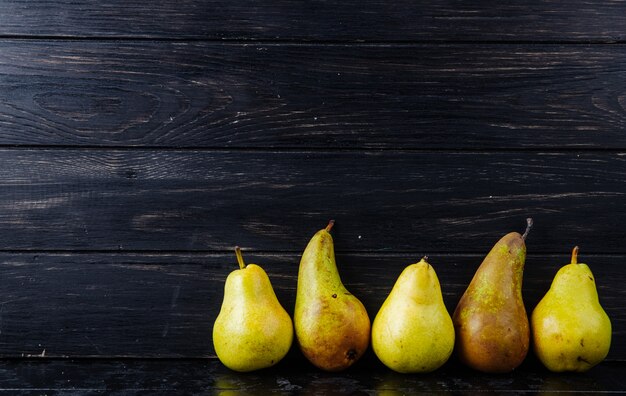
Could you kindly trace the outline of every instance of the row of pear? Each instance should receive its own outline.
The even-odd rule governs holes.
[[[611,322],[599,302],[594,278],[588,266],[577,262],[578,246],[573,249],[571,263],[562,267],[557,273],[549,290],[534,309],[529,319],[522,300],[521,288],[526,252],[525,240],[532,226],[532,219],[528,219],[525,233],[511,232],[500,239],[483,260],[451,316],[444,305],[439,281],[435,271],[425,258],[403,270],[372,323],[362,303],[346,289],[340,279],[335,260],[333,239],[330,233],[334,220],[313,236],[302,254],[299,269],[293,322],[276,297],[267,274],[260,266],[253,264],[246,265],[238,247],[236,253],[240,268],[230,273],[226,280],[222,305],[213,328],[213,343],[217,356],[224,365],[235,371],[251,371],[275,365],[287,354],[295,337],[304,356],[318,368],[328,371],[341,371],[356,362],[371,344],[376,356],[390,369],[404,373],[422,373],[434,371],[445,363],[454,352],[466,366],[488,373],[508,372],[519,366],[528,354],[531,337],[535,354],[548,369],[554,371],[586,371],[607,357],[611,341]]]

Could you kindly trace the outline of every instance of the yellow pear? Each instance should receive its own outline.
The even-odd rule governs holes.
[[[266,272],[259,266],[255,264],[245,265],[239,248],[237,246],[236,253],[240,269],[232,271],[226,279],[223,303],[213,328],[213,343],[217,356],[224,365],[233,370],[243,372],[251,371],[272,366],[280,361],[287,353],[292,345],[293,337],[293,324],[291,318],[278,301]]]
[[[329,232],[335,222],[331,220],[327,227],[317,232],[309,242],[302,256],[299,268],[294,318],[296,336],[300,349],[308,360],[320,369],[331,371],[340,371],[350,366],[360,358],[368,347],[370,334],[370,321],[366,310],[361,302],[346,289],[340,279],[335,260],[333,240]]]
[[[573,248],[571,264],[562,267],[557,273],[548,292],[538,304],[531,315],[531,324],[535,354],[548,369],[555,372],[570,371],[584,372],[602,361],[607,355],[610,347],[612,330],[610,319],[600,305],[593,274],[587,265],[577,262],[578,247]]]
[[[392,290],[375,317],[372,327],[372,346],[375,353],[386,366],[400,373],[421,373],[430,372],[442,366],[449,358],[454,348],[455,332],[451,318],[444,304],[439,281],[435,271],[425,258],[420,261],[405,268],[398,278]]]

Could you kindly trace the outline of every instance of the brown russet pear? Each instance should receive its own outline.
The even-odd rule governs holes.
[[[279,303],[266,272],[259,266],[255,264],[245,265],[239,248],[237,246],[236,253],[240,268],[231,272],[226,279],[223,303],[213,328],[213,343],[217,356],[224,365],[233,370],[243,372],[251,371],[272,366],[279,362],[287,353],[292,345],[293,337],[293,324],[289,315]]]
[[[593,274],[587,264],[577,263],[578,247],[573,248],[571,263],[562,267],[555,276],[549,290],[533,311],[531,318],[531,326],[533,338],[533,347],[536,355],[549,370],[556,372],[571,371],[584,372],[604,360],[609,351],[612,331],[610,319],[600,304]]]
[[[335,221],[331,220],[326,228],[319,231],[313,236],[303,253],[299,267],[294,317],[296,336],[300,348],[306,358],[318,368],[328,371],[338,371],[348,368],[361,357],[368,347],[370,338],[370,321],[366,310],[361,302],[346,289],[341,280],[336,266],[333,241],[330,231]]]
[[[456,354],[463,363],[472,368],[489,373],[510,372],[522,363],[528,352],[530,336],[528,318],[522,298],[522,282],[526,253],[525,239],[532,226],[532,221],[529,217],[527,229],[523,235],[516,232],[509,233],[499,240],[484,259],[459,302],[453,315],[453,321],[456,331]]]

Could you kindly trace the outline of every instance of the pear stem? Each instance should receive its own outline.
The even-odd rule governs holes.
[[[523,239],[525,240],[527,237],[534,223],[532,218],[527,218],[527,226],[525,231],[522,236]]]
[[[423,256],[422,260],[426,262],[428,262],[428,256],[426,255],[424,256]]]
[[[577,246],[576,245],[573,249],[572,253],[572,257],[571,262],[573,264],[578,264],[577,255],[578,257],[579,247]]]
[[[243,259],[240,247],[238,246],[235,247],[235,252],[240,269],[244,269],[246,266],[246,265]]]
[[[334,226],[335,220],[330,220],[328,224],[325,229],[325,231],[330,232],[333,226]]]

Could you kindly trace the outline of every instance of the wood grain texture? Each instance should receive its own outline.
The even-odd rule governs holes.
[[[466,370],[461,367],[445,368],[430,374],[420,375],[405,375],[394,373],[379,365],[356,368],[340,373],[323,373],[311,367],[294,366],[284,361],[274,368],[258,372],[239,374],[228,370],[215,360],[146,360],[142,361],[126,360],[81,360],[3,362],[0,371],[0,392],[24,395],[60,394],[65,395],[105,394],[110,395],[146,394],[155,395],[189,394],[200,395],[299,395],[378,394],[386,392],[390,394],[420,394],[479,393],[484,394],[527,393],[617,393],[626,387],[623,373],[624,363],[605,363],[585,374],[552,374],[546,371],[536,371],[523,366],[513,373],[494,376]]]
[[[140,42],[109,42],[1,41],[0,60],[0,145],[31,145],[218,148],[413,149],[417,150],[440,149],[626,149],[626,48],[621,46],[551,45],[285,45]]]
[[[95,150],[38,150],[4,149],[0,151],[0,250],[125,250],[230,251],[236,245],[257,250],[300,252],[314,232],[324,227],[330,218],[336,219],[335,237],[338,251],[423,252],[485,252],[505,233],[524,230],[526,216],[535,218],[535,227],[528,241],[529,252],[568,253],[574,244],[580,244],[582,253],[624,253],[626,210],[623,204],[626,191],[626,153],[539,153],[517,152],[493,153],[331,152]]]
[[[2,253],[0,257],[0,296],[0,357],[99,357],[180,358],[215,357],[212,342],[212,326],[221,306],[225,277],[238,266],[233,253],[226,254],[54,254]],[[420,254],[351,254],[339,253],[337,260],[342,279],[348,289],[361,300],[373,319],[403,268],[419,260]],[[613,342],[608,360],[626,361],[626,292],[623,287],[626,281],[625,271],[616,271],[626,259],[624,255],[585,255],[580,258],[589,264],[595,276],[601,301],[613,323]],[[431,254],[429,260],[436,270],[441,283],[445,303],[449,311],[453,311],[484,255],[463,255]],[[259,264],[267,271],[280,302],[293,315],[300,254],[263,254],[244,252],[246,262]],[[529,313],[547,290],[556,271],[570,261],[567,255],[528,255],[524,277],[523,296]],[[295,364],[302,365],[305,360],[295,348],[289,355]],[[375,360],[370,350],[368,359]]]
[[[448,1],[415,2],[239,1],[140,1],[0,0],[0,359],[0,392],[27,394],[276,394],[591,393],[625,392],[626,334],[626,248],[626,46],[626,0],[600,2],[538,0],[497,3]],[[533,216],[536,225],[529,238],[523,293],[529,314],[576,243],[581,246],[580,260],[592,266],[601,301],[613,323],[613,344],[607,361],[585,375],[552,375],[531,354],[516,372],[500,376],[478,374],[451,361],[433,375],[400,376],[385,369],[370,350],[354,368],[339,374],[322,373],[310,366],[295,347],[278,367],[246,375],[234,374],[217,362],[210,333],[221,304],[225,278],[236,266],[231,248],[242,245],[247,262],[257,262],[267,270],[281,303],[293,314],[299,255],[311,235],[334,217],[338,264],[344,284],[363,301],[372,319],[403,268],[427,253],[439,276],[447,308],[452,311],[486,252],[501,235],[513,230],[522,231],[525,217]]]
[[[626,5],[623,1],[593,2],[578,0],[563,2],[544,0],[522,1],[518,0],[504,3],[448,1],[415,2],[405,0],[391,3],[383,1],[365,1],[332,2],[321,0],[309,1],[305,3],[288,0],[277,0],[261,3],[247,0],[234,2],[189,0],[156,2],[148,8],[145,1],[133,0],[129,1],[115,0],[103,2],[93,0],[77,2],[68,0],[3,0],[0,4],[0,35],[11,36],[141,37],[166,38],[305,40],[363,40],[367,41],[448,40],[603,40],[608,41],[623,40],[626,35]]]

